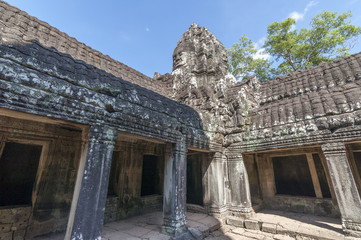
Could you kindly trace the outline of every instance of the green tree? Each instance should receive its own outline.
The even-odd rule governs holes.
[[[238,43],[233,44],[232,48],[228,49],[229,63],[229,69],[234,76],[238,79],[243,79],[252,75],[256,75],[259,80],[263,81],[267,80],[273,77],[275,70],[271,66],[272,63],[265,59],[260,58],[256,58],[257,50],[252,41],[244,35],[240,39]]]
[[[323,61],[330,61],[336,58],[348,55],[351,45],[347,45],[348,41],[357,36],[361,33],[361,27],[357,27],[351,24],[348,19],[352,16],[350,12],[346,12],[339,15],[335,12],[324,11],[313,18],[310,23],[311,27],[310,29],[303,28],[299,30],[294,29],[296,20],[289,18],[282,22],[275,22],[269,25],[267,29],[268,35],[264,46],[269,53],[277,60],[282,60],[278,69],[282,74],[300,69],[304,69],[310,66],[318,65]]]
[[[361,27],[357,27],[351,24],[349,19],[352,15],[349,11],[338,15],[337,12],[325,11],[312,18],[310,25],[310,29],[303,28],[298,31],[295,27],[296,21],[290,17],[281,22],[275,22],[269,25],[267,29],[268,36],[263,47],[277,61],[278,65],[277,69],[271,68],[272,63],[261,62],[262,72],[271,73],[263,75],[261,74],[257,75],[261,81],[265,81],[276,75],[283,74],[300,69],[304,69],[310,66],[314,66],[324,61],[330,61],[350,54],[349,50],[353,47],[354,40],[361,32]],[[236,77],[239,70],[245,77],[250,73],[256,73],[254,66],[254,59],[250,59],[249,51],[254,54],[255,49],[251,40],[247,39],[245,47],[240,47],[236,44],[229,50],[230,56],[230,68]],[[242,42],[245,37],[244,35],[240,41],[239,45],[242,46]],[[248,63],[250,66],[251,72],[245,67]],[[243,56],[248,56],[248,58],[243,58]],[[237,55],[233,55],[236,51]],[[270,67],[269,69],[262,69]]]

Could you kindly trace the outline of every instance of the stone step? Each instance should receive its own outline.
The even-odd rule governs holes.
[[[235,217],[230,216],[227,220],[227,224],[238,228],[242,228],[251,230],[260,231],[267,233],[274,234],[280,239],[284,239],[280,236],[292,237],[294,239],[298,237],[303,237],[309,239],[328,240],[353,239],[349,237],[347,237],[338,231],[331,231],[332,228],[325,225],[325,228],[320,227],[310,224],[297,222],[291,219],[289,223],[279,223],[265,222],[258,219],[251,218],[249,219],[243,219]]]

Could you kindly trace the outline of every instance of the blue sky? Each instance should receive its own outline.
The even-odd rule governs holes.
[[[351,10],[353,15],[351,20],[354,25],[361,26],[361,0],[254,0],[250,1],[240,0],[152,0],[127,0],[96,0],[64,0],[60,1],[38,0],[5,0],[9,3],[44,21],[84,43],[153,78],[154,72],[166,73],[172,71],[172,54],[177,42],[193,22],[208,28],[228,49],[244,34],[260,46],[262,41],[266,36],[266,29],[269,24],[276,21],[281,21],[291,16],[297,19],[297,28],[307,27],[312,17],[325,10],[336,11],[340,13]],[[361,37],[357,43],[351,52],[361,52]]]

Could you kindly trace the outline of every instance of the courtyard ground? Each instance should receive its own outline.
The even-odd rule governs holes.
[[[221,226],[218,220],[211,216],[203,214],[188,212],[187,214],[188,226],[191,234],[187,238],[191,239],[222,240],[310,240],[314,239],[329,240],[354,240],[359,238],[348,237],[343,235],[339,219],[302,214],[277,211],[264,210],[256,214],[250,221],[246,223],[247,228],[235,227],[228,225]],[[162,212],[153,212],[150,213],[115,222],[105,224],[103,230],[103,240],[167,240],[172,238],[161,233],[162,216]],[[36,238],[36,240],[59,240],[64,239],[64,234],[55,234]],[[262,230],[255,230],[258,228]]]

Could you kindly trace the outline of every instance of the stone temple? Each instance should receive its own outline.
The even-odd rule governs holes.
[[[66,232],[66,239],[101,239],[103,223],[143,214],[154,209],[163,211],[162,231],[178,239],[187,231],[187,208],[214,216],[223,224],[241,224],[260,209],[270,209],[341,218],[343,232],[348,235],[361,237],[361,53],[282,76],[262,84],[254,76],[243,82],[237,82],[227,69],[227,52],[221,42],[206,28],[192,24],[179,41],[173,55],[173,72],[162,75],[156,72],[153,79],[81,43],[64,33],[0,0],[0,239],[27,239],[54,232]]]

